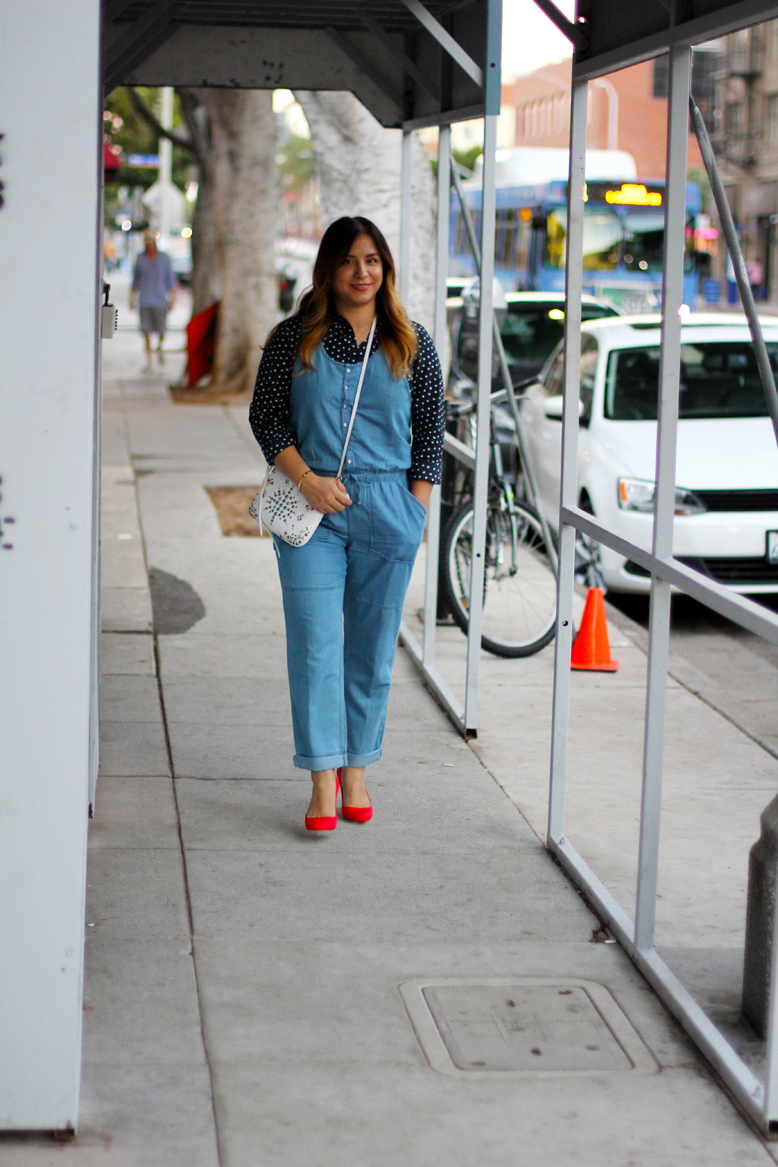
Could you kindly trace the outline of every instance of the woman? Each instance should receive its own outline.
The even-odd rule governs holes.
[[[412,567],[421,541],[431,487],[440,480],[444,425],[443,381],[437,354],[427,331],[409,320],[395,290],[395,265],[384,236],[369,219],[343,217],[324,233],[314,268],[312,288],[301,297],[297,312],[271,332],[261,359],[249,420],[265,457],[297,484],[309,503],[325,515],[309,542],[298,548],[274,537],[283,594],[296,766],[312,772],[313,792],[304,825],[311,830],[333,830],[336,825],[336,797],[341,783],[343,818],[365,823],[373,814],[364,779],[365,766],[379,760],[397,638]],[[341,481],[336,476],[373,317],[377,323]]]

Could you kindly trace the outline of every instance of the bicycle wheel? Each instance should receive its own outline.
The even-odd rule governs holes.
[[[516,504],[513,516],[494,504],[488,507],[481,647],[493,654],[504,657],[521,657],[536,653],[554,638],[556,611],[556,579],[546,551],[539,517],[533,508],[524,502]],[[464,632],[468,631],[473,519],[473,507],[470,502],[454,513],[443,533],[444,564],[443,583],[447,602],[455,621]]]
[[[575,568],[574,573],[576,583],[586,588],[599,587],[606,591],[602,569],[600,544],[595,540],[579,531],[576,531],[575,552]],[[594,518],[594,511],[588,496],[583,495],[579,503],[579,508]]]

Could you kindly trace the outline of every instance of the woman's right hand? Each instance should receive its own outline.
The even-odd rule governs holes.
[[[312,472],[307,474],[300,489],[309,504],[315,509],[325,514],[339,513],[352,504],[345,487],[341,481],[336,478],[320,477]]]

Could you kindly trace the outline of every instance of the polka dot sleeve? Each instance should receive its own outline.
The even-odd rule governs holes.
[[[437,352],[431,337],[422,325],[412,322],[417,335],[418,345],[412,368],[411,381],[412,462],[409,474],[411,479],[440,483],[445,429],[445,410],[443,376]]]
[[[266,345],[260,361],[253,398],[249,412],[250,426],[266,460],[270,464],[281,451],[295,444],[295,439],[289,428],[291,385],[302,320],[298,317],[292,317],[280,323]]]

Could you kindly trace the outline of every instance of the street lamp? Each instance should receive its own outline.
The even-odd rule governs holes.
[[[593,86],[601,88],[606,92],[608,100],[608,113],[607,146],[608,150],[618,150],[619,96],[612,82],[605,78],[596,78],[591,82]]]

